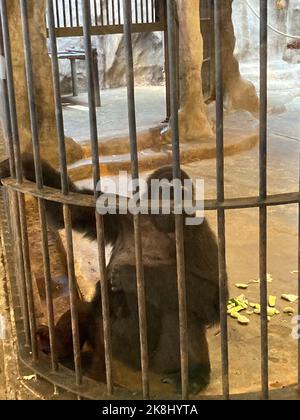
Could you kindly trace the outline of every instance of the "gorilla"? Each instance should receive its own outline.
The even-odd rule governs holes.
[[[175,216],[162,214],[154,215],[140,215],[142,237],[149,362],[150,370],[160,375],[162,381],[174,385],[178,391],[181,387],[180,348],[175,229]],[[206,333],[207,327],[217,324],[220,318],[219,301],[219,283],[218,248],[215,236],[206,220],[202,224],[190,226],[183,224],[188,328],[189,391],[196,394],[209,384],[211,370]],[[140,353],[139,321],[137,299],[136,270],[133,216],[129,214],[103,215],[106,244],[112,247],[111,257],[106,269],[109,288],[109,301],[113,358],[136,370],[141,368]],[[78,302],[80,345],[87,343],[92,347],[96,362],[102,366],[102,380],[105,380],[104,352],[101,309],[101,289],[98,282],[92,303]],[[92,241],[96,241],[97,234],[94,208],[71,205],[72,225],[73,229],[83,234]],[[62,359],[72,355],[71,313],[67,313],[56,326],[58,357]],[[45,201],[47,217],[50,226],[56,229],[64,229],[62,204]],[[42,162],[43,185],[61,190],[61,175],[45,161]],[[32,154],[22,154],[23,176],[31,182],[35,182],[34,160]],[[173,179],[172,167],[164,167],[154,172],[147,180],[150,189],[152,179],[165,180],[171,183]],[[46,327],[38,331],[41,350],[49,352],[49,339]],[[94,191],[87,189],[80,189],[69,179],[70,192],[94,195]],[[8,160],[0,163],[0,178],[10,177]],[[186,173],[181,170],[181,180],[190,179]]]

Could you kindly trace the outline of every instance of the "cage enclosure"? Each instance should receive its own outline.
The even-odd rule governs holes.
[[[268,1],[259,1],[259,98],[253,84],[243,78],[234,52],[235,44],[231,1],[135,0],[51,0],[36,2],[32,0],[1,0],[1,83],[3,140],[1,144],[1,234],[6,273],[4,282],[15,328],[20,375],[34,391],[45,398],[112,399],[297,398],[299,386],[299,339],[291,336],[297,326],[296,315],[299,311],[299,203],[298,148],[294,144],[271,141],[268,126]],[[121,197],[115,213],[107,216],[105,206],[99,203],[106,180],[148,178],[150,172],[163,167],[168,181],[183,179],[186,170],[195,181],[204,177],[207,189],[204,202],[205,220],[201,226],[185,226],[186,214],[177,214],[173,205],[171,215],[119,214]],[[144,90],[134,82],[148,78],[142,65],[137,71],[139,57],[144,57],[150,41],[155,43],[148,68],[156,74],[160,87]],[[67,60],[70,71],[72,97],[62,94],[61,60]],[[102,88],[118,78],[123,81],[126,91]],[[116,63],[107,71],[108,49],[113,49]],[[284,230],[281,223],[282,211],[290,220]],[[61,40],[70,39],[71,48],[62,48]],[[144,196],[137,185],[135,192],[140,200]],[[176,368],[161,371],[162,363]],[[206,219],[217,233],[216,241]]]

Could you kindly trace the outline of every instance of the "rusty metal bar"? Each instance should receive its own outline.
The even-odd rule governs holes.
[[[127,75],[127,92],[128,110],[129,132],[131,155],[131,169],[132,179],[139,180],[138,152],[137,143],[137,134],[135,106],[134,74],[132,40],[132,7],[131,2],[123,2],[124,24],[124,35],[125,51]],[[146,307],[143,260],[142,249],[142,235],[139,215],[135,215],[134,220],[135,254],[136,258],[137,291],[138,297],[139,327],[140,331],[141,357],[143,395],[145,399],[149,399],[149,362],[148,347],[147,330]],[[140,193],[139,190],[135,192]]]
[[[294,193],[289,193],[270,195],[264,200],[262,200],[258,197],[247,197],[228,199],[221,203],[218,203],[217,200],[211,200],[209,199],[205,200],[204,205],[205,210],[212,211],[219,209],[230,210],[256,208],[263,205],[270,207],[281,205],[299,204],[300,196],[299,192],[292,192]],[[2,180],[2,183],[15,191],[31,194],[33,196],[42,198],[46,200],[65,204],[86,207],[95,207],[95,201],[93,197],[78,193],[70,193],[69,195],[65,196],[55,189],[49,187],[45,187],[40,191],[37,190],[35,184],[29,181],[24,180],[21,186],[14,179],[6,179]],[[116,209],[114,207],[105,206],[105,209],[110,210]],[[193,210],[188,208],[187,208],[187,210]],[[151,206],[149,208],[150,211]]]
[[[183,219],[183,215],[175,215],[176,235],[177,276],[178,286],[179,308],[180,349],[181,357],[181,370],[182,392],[182,399],[187,399],[189,395],[189,375],[188,346],[187,310],[186,293],[185,265],[184,250]],[[173,161],[173,173],[174,179],[181,179],[180,155],[179,132],[178,104],[177,83],[176,60],[176,29],[175,6],[174,0],[167,0],[167,12],[168,28],[169,50],[170,84],[171,96],[171,116]]]
[[[222,0],[214,0],[215,18],[215,35],[216,85],[216,143],[217,165],[217,202],[222,203],[225,197],[224,178],[224,129],[223,120],[224,116],[223,109],[224,104],[223,91],[223,77],[222,54]],[[226,250],[225,227],[225,213],[224,209],[218,209],[217,213],[218,223],[219,267],[220,306],[221,341],[222,361],[222,375],[223,395],[225,399],[229,399],[230,392],[229,381],[229,368],[228,345],[227,305],[227,296],[226,289],[227,285],[226,264]]]
[[[25,59],[26,78],[27,84],[27,90],[29,107],[30,119],[32,135],[32,140],[34,160],[37,189],[42,189],[43,185],[43,179],[41,167],[40,149],[39,142],[39,134],[37,116],[35,94],[33,68],[31,47],[31,43],[29,31],[28,13],[26,0],[20,0],[20,5],[21,17],[23,33],[23,40]]]
[[[52,281],[50,263],[49,247],[47,226],[46,213],[45,202],[39,199],[38,202],[39,213],[41,232],[42,249],[44,270],[44,278],[46,297],[47,314],[49,333],[50,344],[51,354],[51,363],[53,371],[58,370],[57,357],[56,347],[55,328],[55,323],[54,310],[52,288]]]
[[[0,4],[1,8],[1,16],[3,35],[3,45],[5,58],[8,94],[9,110],[10,124],[12,133],[12,137],[7,139],[12,141],[12,147],[9,148],[13,150],[16,182],[21,185],[23,178],[22,171],[20,145],[15,95],[13,69],[12,62],[9,28],[7,13],[7,7],[6,0],[1,0]],[[20,213],[19,202],[19,197],[21,193],[13,194],[15,213],[16,239],[17,258],[19,269],[19,286],[21,298],[23,321],[26,340],[26,343],[29,347],[31,339],[30,334],[29,315],[26,283],[23,253],[21,239]],[[12,163],[9,164],[12,168]]]
[[[3,98],[3,103],[4,107],[3,112],[4,114],[2,120],[3,120],[3,124],[5,128],[6,142],[6,146],[8,153],[9,157],[10,171],[12,177],[15,178],[16,176],[14,158],[13,142],[12,135],[12,128],[10,116],[9,101],[8,93],[7,78],[6,74],[3,74],[1,81]],[[3,34],[1,14],[0,15],[0,53],[1,59],[5,60],[5,57],[3,41]],[[6,68],[4,72],[6,73]]]
[[[20,213],[21,240],[22,246],[24,265],[25,276],[27,296],[29,321],[31,341],[31,345],[32,359],[34,363],[38,358],[38,351],[36,331],[36,320],[34,300],[34,296],[32,282],[32,276],[30,258],[29,246],[27,226],[26,212],[25,199],[23,194],[19,194],[18,198]]]
[[[73,343],[74,359],[76,379],[76,384],[79,386],[82,382],[82,374],[81,357],[80,340],[78,324],[78,310],[77,308],[78,300],[74,260],[73,238],[72,231],[72,219],[70,207],[64,204],[63,209],[64,221],[66,237],[67,251],[67,259],[70,301],[71,319],[72,331]]]
[[[59,69],[58,56],[56,35],[55,32],[54,17],[52,0],[48,0],[48,8],[47,12],[48,14],[49,36],[51,52],[52,74],[53,83],[54,91],[55,109],[57,130],[57,136],[59,149],[60,167],[61,179],[62,191],[65,196],[69,193],[69,188],[67,168],[67,163],[65,143],[63,113],[61,101],[61,95],[60,80]]]
[[[56,117],[58,143],[59,149],[59,155],[61,171],[61,178],[62,192],[65,197],[67,197],[69,190],[67,171],[67,167],[63,117],[59,77],[59,70],[57,52],[57,47],[54,24],[53,11],[50,4],[52,0],[48,0],[49,6],[48,11],[49,29],[51,50],[53,83],[54,90]],[[67,250],[68,272],[70,299],[70,304],[72,323],[73,351],[77,385],[80,385],[82,381],[82,375],[79,332],[77,303],[78,301],[74,263],[71,211],[68,205],[64,204],[63,210],[64,214],[64,220],[66,235]]]
[[[267,45],[268,39],[268,29],[267,25],[268,15],[268,7],[267,0],[262,0],[260,3],[260,131],[259,154],[259,175],[260,173],[259,190],[260,198],[264,200],[267,196],[267,108],[268,86],[267,79],[268,49]],[[267,307],[268,303],[267,270],[267,207],[262,205],[259,209],[259,247],[260,261],[259,265],[260,277],[261,320],[261,371],[262,393],[262,398],[267,400],[269,396],[269,382],[268,343],[268,326]]]
[[[99,153],[98,135],[96,109],[96,104],[94,92],[96,87],[94,85],[95,81],[93,73],[93,53],[91,41],[91,15],[89,2],[82,3],[84,38],[86,60],[86,64],[88,83],[88,95],[89,107],[90,129],[92,154],[93,172],[95,199],[99,198],[98,197],[97,185],[100,180]],[[106,273],[105,240],[104,224],[103,217],[96,210],[96,217],[97,239],[99,263],[101,293],[104,341],[107,386],[108,394],[113,395],[112,360],[111,331],[108,291],[108,283]]]
[[[21,18],[22,22],[24,46],[27,87],[28,96],[33,148],[35,171],[37,187],[40,191],[43,187],[43,178],[42,173],[39,140],[39,133],[36,108],[35,104],[34,87],[34,79],[30,37],[29,32],[29,28],[27,4],[25,0],[20,0]],[[45,204],[43,200],[38,197],[38,203],[41,231],[42,248],[44,267],[45,285],[48,321],[51,351],[52,369],[57,369],[55,345],[55,327],[53,301],[52,297],[50,259],[49,254]],[[30,272],[30,255],[27,250],[28,236],[26,230],[23,234],[26,238],[26,246],[23,246],[26,253],[25,258],[25,263],[29,265],[26,272]],[[30,278],[28,282],[28,290],[32,295],[32,279]],[[53,7],[52,1],[48,8],[52,12],[51,16],[54,22]],[[22,229],[26,228],[26,221],[24,218],[21,224]],[[23,203],[21,208],[25,205]]]
[[[25,200],[23,194],[18,194],[18,203],[19,213],[20,231],[18,232],[21,236],[22,251],[25,277],[28,311],[29,322],[30,330],[31,346],[32,356],[33,361],[36,361],[38,357],[38,353],[36,333],[36,323],[35,314],[34,299],[32,283],[32,278],[31,269],[29,248],[27,226],[26,213]],[[20,148],[19,139],[17,136],[17,143],[18,141],[17,150],[15,154],[17,154],[19,163],[20,163]],[[23,17],[22,12],[22,3],[21,6],[21,17]],[[18,169],[19,174],[21,174],[21,168]],[[16,130],[18,130],[17,125],[16,126]],[[20,182],[23,179],[19,179]],[[26,66],[26,71],[28,70]]]
[[[164,47],[165,61],[164,59],[165,65],[165,78],[166,98],[166,120],[169,121],[171,115],[170,94],[170,76],[169,55],[169,49],[168,30],[164,31]]]

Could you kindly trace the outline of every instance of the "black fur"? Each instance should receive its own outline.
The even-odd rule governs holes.
[[[150,368],[154,371],[167,376],[166,381],[180,385],[180,355],[175,233],[174,216],[151,216],[141,215],[145,288],[146,295]],[[191,383],[191,390],[197,391],[209,383],[210,364],[206,336],[206,327],[219,322],[218,249],[216,239],[207,222],[199,226],[184,226],[184,245],[186,269],[186,284],[188,315],[189,359]],[[112,244],[112,256],[106,270],[110,286],[109,294],[112,329],[112,344],[113,356],[135,369],[140,369],[140,351],[137,295],[133,220],[131,215],[105,215],[104,222],[106,243]],[[100,285],[98,284],[93,303],[90,308],[93,317],[86,317],[90,324],[84,329],[88,332],[88,342],[103,355],[102,340],[100,350],[98,338],[102,327],[101,315],[101,300]],[[85,234],[92,240],[96,240],[95,215],[94,209],[72,206],[72,225],[74,229]],[[46,208],[50,224],[59,229],[63,228],[62,208],[60,204],[46,202]],[[60,174],[45,162],[42,162],[44,185],[59,189],[61,188]],[[33,159],[31,155],[26,154],[22,156],[24,175],[30,181],[35,182]],[[171,167],[166,167],[157,171],[148,178],[148,185],[154,179],[173,179]],[[70,181],[70,191],[93,195],[93,191],[79,189]],[[4,177],[9,175],[8,163],[4,162],[0,166],[0,176]],[[187,173],[181,172],[182,179],[188,179]]]

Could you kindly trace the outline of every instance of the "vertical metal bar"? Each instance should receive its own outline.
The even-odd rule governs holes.
[[[67,252],[68,280],[69,280],[70,306],[73,343],[74,359],[76,379],[76,384],[79,386],[82,382],[81,352],[80,345],[80,340],[78,324],[78,313],[77,304],[78,300],[76,282],[76,278],[74,266],[74,254],[73,243],[72,226],[71,211],[69,206],[65,205],[64,204],[63,208],[65,231],[66,234]]]
[[[139,23],[138,14],[138,4],[137,0],[135,0],[135,23]]]
[[[78,0],[75,0],[75,5],[76,21],[76,26],[79,27],[80,25],[79,13],[79,9]]]
[[[54,21],[54,16],[52,0],[48,0],[48,15],[49,35],[51,52],[52,74],[53,83],[54,91],[55,109],[57,129],[57,134],[59,149],[60,168],[61,178],[62,191],[64,195],[67,195],[69,191],[67,167],[66,150],[64,141],[65,137],[64,132],[64,128],[63,113],[61,101],[61,93],[60,82],[59,67],[57,49],[57,44]]]
[[[118,24],[121,25],[121,9],[120,0],[118,0]]]
[[[176,231],[176,243],[177,265],[178,288],[179,306],[180,347],[181,359],[182,398],[187,399],[189,395],[189,378],[188,347],[187,314],[186,289],[185,268],[184,247],[183,224],[183,219],[182,215],[175,215]],[[173,159],[173,173],[174,179],[181,179],[179,130],[178,107],[176,64],[176,42],[175,35],[176,31],[175,12],[175,4],[174,0],[167,0],[168,37],[169,41],[169,55],[170,77],[171,101],[171,113],[172,117],[171,121],[172,135]]]
[[[102,27],[104,24],[104,18],[103,5],[103,1],[105,0],[100,0],[100,6],[101,22]]]
[[[3,35],[3,44],[5,57],[7,77],[7,81],[9,105],[9,113],[11,121],[11,125],[14,157],[15,163],[15,173],[17,182],[21,183],[23,179],[22,172],[21,157],[19,135],[17,116],[14,83],[12,60],[10,43],[9,26],[7,14],[7,9],[6,0],[0,0]],[[16,247],[18,254],[18,262],[20,278],[20,289],[25,335],[27,345],[30,345],[30,333],[28,307],[27,294],[22,246],[21,239],[20,212],[18,198],[20,194],[13,193],[13,198],[15,207],[16,243]]]
[[[298,296],[300,297],[300,204],[299,202],[298,209]],[[298,337],[298,389],[300,392],[300,337]],[[300,152],[299,154],[298,160],[299,170],[299,194],[300,192]],[[300,315],[300,298],[298,300],[298,318]]]
[[[165,65],[165,69],[166,99],[166,120],[169,121],[171,115],[170,94],[170,75],[169,54],[169,49],[168,30],[164,31],[164,43]]]
[[[14,216],[14,222],[16,229],[16,234],[14,238],[16,244],[18,267],[18,273],[20,276],[19,285],[20,289],[22,312],[24,327],[25,337],[27,346],[31,348],[31,340],[30,329],[29,316],[27,295],[27,291],[25,275],[24,260],[22,245],[21,225],[20,221],[20,217],[19,200],[22,193],[13,193],[12,196],[14,208],[16,209]]]
[[[56,22],[58,29],[60,26],[60,16],[59,5],[58,0],[55,1],[56,5]]]
[[[42,248],[44,271],[46,297],[47,315],[49,332],[51,355],[51,360],[52,368],[55,372],[58,368],[57,359],[56,345],[55,336],[55,324],[54,311],[52,289],[52,283],[50,263],[50,258],[48,244],[48,238],[47,225],[45,203],[43,200],[38,200],[39,215],[41,231]]]
[[[106,17],[107,25],[111,24],[110,23],[109,18],[109,2],[110,1],[106,0]]]
[[[53,10],[51,6],[51,0],[48,0],[48,9],[49,31],[51,50],[53,83],[54,90],[57,130],[59,153],[61,172],[61,177],[62,191],[65,196],[69,193],[69,188],[67,172],[66,149],[64,139],[64,125],[61,98],[59,74],[59,69],[57,53],[57,46],[54,22]],[[76,378],[77,385],[80,385],[82,380],[82,374],[80,352],[80,346],[78,322],[78,316],[77,303],[78,299],[76,285],[76,280],[74,266],[73,242],[72,231],[71,212],[69,206],[64,205],[63,211],[64,213],[64,221],[66,234],[67,252],[68,271],[70,298],[70,303],[72,326],[73,347]]]
[[[216,143],[217,165],[217,200],[220,205],[224,200],[224,146],[223,105],[223,77],[222,54],[222,0],[215,0],[214,4],[215,14],[215,43],[216,77]],[[225,214],[224,209],[218,208],[218,219],[219,269],[220,305],[221,335],[222,365],[222,374],[223,394],[224,398],[229,399],[230,392],[229,387],[229,368],[228,345],[227,307],[226,282],[227,282],[226,269],[226,253],[225,230]]]
[[[112,22],[114,26],[115,24],[115,4],[114,0],[111,0],[112,12]]]
[[[96,27],[98,25],[98,21],[97,10],[97,0],[94,0],[94,9],[95,23]]]
[[[72,0],[69,0],[69,11],[70,25],[71,27],[75,26],[73,24],[73,7]]]
[[[156,14],[156,11],[155,0],[151,0],[151,5],[152,5],[151,9],[152,17],[152,21],[153,23],[156,22],[156,17],[155,19]]]
[[[268,39],[268,30],[267,26],[268,10],[267,0],[262,0],[260,3],[260,133],[259,156],[259,162],[260,182],[259,191],[261,200],[265,199],[267,195],[267,90],[268,86],[267,81],[267,67],[268,59],[267,55],[268,51],[267,43]],[[259,238],[260,260],[260,287],[261,309],[261,366],[262,388],[262,395],[263,399],[268,399],[269,395],[269,390],[268,379],[269,375],[268,368],[268,330],[267,307],[268,303],[267,290],[267,209],[265,205],[261,205],[259,211],[260,229]]]
[[[71,69],[71,74],[72,92],[73,96],[76,97],[78,96],[78,91],[77,74],[77,65],[75,57],[70,59]]]
[[[42,173],[39,140],[37,113],[35,103],[35,96],[33,68],[31,48],[31,42],[29,32],[29,28],[27,4],[25,0],[20,0],[21,17],[22,23],[24,44],[27,87],[29,103],[29,107],[31,126],[35,169],[37,188],[40,189],[43,187],[43,178]],[[41,228],[41,234],[43,254],[47,308],[50,338],[52,365],[53,369],[57,369],[56,361],[54,323],[54,315],[51,285],[51,276],[48,243],[47,227],[46,220],[45,205],[42,199],[38,199],[38,203]],[[28,238],[26,230],[22,235],[26,237],[26,244],[23,251],[28,255],[24,255],[25,259],[25,264],[30,264],[27,248],[26,250]],[[32,294],[32,279],[29,278],[27,287],[29,294]],[[30,266],[26,269],[25,265],[25,272],[30,273]],[[27,221],[24,219],[20,226],[23,228],[23,222]],[[50,4],[50,9],[54,5]],[[22,202],[21,209],[24,205]]]
[[[18,197],[20,213],[20,219],[21,235],[24,265],[26,285],[28,306],[29,321],[30,327],[31,345],[32,359],[34,363],[38,358],[38,351],[36,329],[36,321],[34,300],[34,296],[32,284],[32,279],[29,247],[27,227],[26,210],[25,203],[25,199],[23,194],[19,194]]]
[[[21,158],[20,143],[18,127],[17,114],[15,92],[14,85],[14,81],[12,60],[10,44],[9,25],[7,15],[7,11],[6,0],[1,0],[1,13],[3,29],[3,41],[5,57],[6,64],[8,92],[10,113],[12,134],[14,155],[15,159],[15,163],[16,177],[18,183],[22,183],[22,171]]]
[[[100,86],[99,73],[98,60],[98,56],[97,49],[95,48],[92,49],[93,61],[93,71],[94,83],[95,101],[96,107],[101,107],[101,103]]]
[[[62,0],[63,16],[63,23],[65,28],[67,26],[66,11],[66,6],[65,1],[67,0]]]
[[[146,22],[149,23],[149,0],[146,0]]]
[[[140,3],[141,19],[141,23],[144,23],[144,0],[141,0]]]
[[[138,155],[137,140],[137,133],[135,107],[134,74],[132,40],[132,11],[131,2],[123,2],[124,26],[124,36],[127,76],[128,115],[129,125],[129,133],[131,153],[131,165],[132,179],[139,179]],[[145,399],[149,399],[149,364],[148,349],[147,330],[146,305],[142,248],[140,218],[138,214],[134,219],[135,254],[136,258],[137,292],[138,296],[139,325],[140,333],[141,355],[142,378],[143,388],[143,395]]]
[[[90,6],[88,2],[83,2],[82,5],[84,38],[88,84],[88,95],[89,107],[90,129],[92,153],[93,171],[95,198],[98,198],[97,185],[100,179],[99,154],[98,137],[96,107],[94,91],[93,62],[93,54],[91,42],[91,17]],[[96,219],[97,237],[100,277],[103,325],[105,354],[107,389],[109,395],[113,395],[112,364],[111,330],[108,291],[108,285],[106,273],[105,242],[105,236],[103,219],[96,210]]]
[[[25,59],[26,78],[27,84],[27,89],[29,105],[29,109],[32,137],[33,150],[35,170],[37,188],[40,189],[43,187],[43,180],[41,168],[40,149],[39,142],[39,138],[37,117],[35,95],[33,69],[31,47],[31,43],[29,31],[28,13],[27,8],[27,4],[26,0],[20,0],[20,5],[21,17],[23,33],[23,39]]]
[[[10,171],[11,176],[15,178],[16,176],[15,170],[14,155],[13,144],[12,133],[12,129],[10,116],[9,103],[8,91],[6,75],[5,73],[1,81],[3,98],[3,113],[4,113],[3,117],[5,129],[6,137],[6,145],[9,157]],[[3,37],[2,20],[0,14],[0,51],[1,59],[5,61],[5,57],[3,41]],[[6,68],[5,71],[6,72]]]

